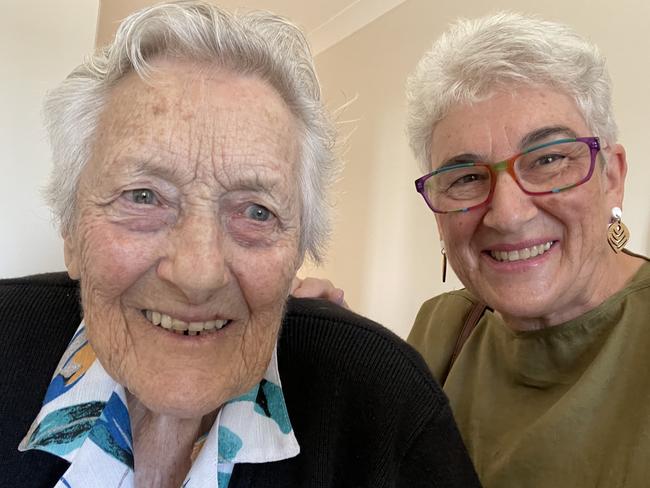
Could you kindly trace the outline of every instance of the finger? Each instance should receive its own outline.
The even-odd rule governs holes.
[[[327,298],[331,291],[335,289],[333,285],[329,280],[312,278],[309,277],[302,280],[299,287],[294,290],[294,296],[298,297],[321,298]]]

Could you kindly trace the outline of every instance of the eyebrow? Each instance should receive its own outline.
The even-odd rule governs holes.
[[[168,181],[176,181],[182,177],[182,172],[174,165],[167,165],[158,163],[151,159],[142,159],[139,158],[130,160],[131,167],[129,172],[135,176],[153,176]]]
[[[280,184],[281,178],[277,176],[276,172],[271,170],[256,168],[247,168],[243,170],[234,178],[227,176],[228,180],[227,187],[229,190],[250,191],[260,191],[273,196],[273,191],[278,184]]]
[[[437,170],[454,165],[466,163],[482,162],[486,159],[478,155],[473,153],[464,153],[452,157],[448,159],[435,170]]]
[[[561,135],[570,138],[576,138],[577,134],[571,128],[564,126],[551,126],[547,127],[543,127],[531,132],[523,137],[520,142],[519,146],[520,152],[532,146],[545,142],[549,138]]]
[[[130,156],[118,157],[114,161],[119,163],[121,173],[125,176],[132,177],[151,176],[170,181],[177,181],[181,176],[180,171],[174,166],[159,163],[161,158]]]
[[[555,136],[564,136],[570,138],[574,138],[578,136],[573,130],[566,126],[557,125],[539,128],[525,135],[521,140],[519,144],[519,150],[522,151],[535,145],[543,143],[548,139]],[[463,153],[452,157],[446,160],[443,164],[435,169],[438,170],[450,166],[463,163],[490,162],[486,160],[488,159],[474,153]]]
[[[238,171],[236,177],[223,172],[220,177],[216,175],[216,181],[232,190],[251,191],[260,191],[271,194],[281,179],[271,169],[254,165],[246,165]],[[186,180],[194,178],[194,173],[177,167],[176,165],[160,163],[155,158],[142,158],[129,156],[121,160],[125,163],[126,170],[125,175],[132,177],[152,176],[176,184],[183,184]]]

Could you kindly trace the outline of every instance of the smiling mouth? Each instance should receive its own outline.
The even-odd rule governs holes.
[[[511,251],[489,251],[489,253],[494,260],[501,262],[509,262],[527,260],[543,254],[551,248],[555,241],[548,241],[548,242],[530,247]]]
[[[146,319],[154,325],[176,334],[190,336],[206,335],[214,333],[226,326],[232,321],[229,320],[213,320],[201,322],[186,322],[172,317],[166,314],[160,312],[149,310],[144,310],[143,313]]]

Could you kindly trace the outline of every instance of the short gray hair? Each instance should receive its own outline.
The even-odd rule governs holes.
[[[610,144],[616,141],[617,129],[612,110],[610,80],[603,57],[595,46],[564,25],[514,13],[503,12],[475,20],[460,20],[451,26],[422,58],[407,83],[408,115],[407,129],[410,145],[416,158],[426,172],[430,170],[432,132],[435,126],[455,104],[476,102],[489,96],[499,89],[517,83],[546,85],[558,90],[573,98],[591,130]]]
[[[47,95],[44,108],[46,125],[50,140],[54,166],[44,194],[63,233],[70,232],[74,223],[78,182],[82,169],[90,157],[99,120],[111,88],[132,70],[145,80],[151,71],[150,61],[160,56],[210,63],[245,75],[252,74],[269,83],[280,95],[299,122],[301,155],[299,181],[302,204],[300,249],[317,263],[321,261],[330,230],[328,190],[339,169],[339,162],[334,153],[335,130],[321,100],[320,88],[308,43],[300,30],[286,19],[267,12],[232,14],[206,2],[189,0],[162,4],[141,10],[126,18],[119,27],[114,42],[100,50],[78,67],[56,88]]]

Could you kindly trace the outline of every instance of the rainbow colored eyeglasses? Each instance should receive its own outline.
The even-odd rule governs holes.
[[[493,196],[498,172],[505,171],[509,174],[525,194],[534,196],[558,193],[574,188],[588,181],[593,173],[597,154],[601,148],[598,137],[583,137],[558,140],[532,147],[505,160],[494,163],[455,161],[415,180],[416,189],[423,197],[428,206],[436,213],[466,212],[489,204]]]

